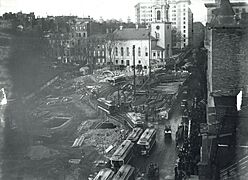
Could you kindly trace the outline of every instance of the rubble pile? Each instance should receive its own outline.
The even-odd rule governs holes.
[[[96,123],[100,121],[101,120],[88,120],[86,121],[82,121],[82,123],[78,126],[77,131],[78,134],[88,131],[91,127],[92,129],[92,126]]]
[[[101,154],[111,145],[116,146],[116,143],[121,140],[122,134],[121,135],[121,130],[117,128],[113,129],[98,129],[90,130],[86,133],[84,135],[85,137],[84,144],[91,146],[94,146],[99,153]]]

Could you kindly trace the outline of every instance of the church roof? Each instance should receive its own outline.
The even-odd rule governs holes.
[[[121,30],[119,29],[114,31],[114,38],[117,40],[149,40],[149,36],[150,30],[146,28],[124,28]],[[153,39],[155,39],[152,36],[150,37]]]

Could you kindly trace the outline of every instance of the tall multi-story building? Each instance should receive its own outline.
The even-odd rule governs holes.
[[[168,9],[169,7],[165,0],[155,1],[154,1],[150,0],[152,1],[142,2],[141,2],[135,5],[135,11],[136,19],[136,23],[140,24],[144,23],[146,24],[148,23],[155,22],[155,20],[167,22],[168,20]],[[158,16],[160,16],[160,18],[155,18]]]
[[[136,23],[149,23],[158,21],[158,16],[161,16],[160,21],[163,22],[172,22],[172,28],[174,28],[180,35],[179,40],[177,37],[177,42],[175,43],[174,41],[173,46],[176,47],[182,48],[192,43],[192,33],[193,19],[193,15],[189,6],[192,2],[189,0],[149,0],[151,1],[142,2],[138,3],[135,7],[136,17]]]

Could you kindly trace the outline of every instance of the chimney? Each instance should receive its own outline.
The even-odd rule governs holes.
[[[140,28],[138,26],[138,24],[135,25],[136,29]]]
[[[119,28],[121,31],[123,28],[122,24]]]

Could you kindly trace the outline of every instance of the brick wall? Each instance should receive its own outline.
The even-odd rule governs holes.
[[[238,30],[230,29],[215,29],[213,33],[213,67],[212,65],[213,71],[212,75],[213,77],[213,90],[214,92],[218,92],[222,91],[224,92],[237,90],[240,84],[240,77],[241,71],[239,63],[238,56],[240,49],[241,34]]]
[[[248,85],[248,29],[245,29],[243,32],[242,37],[240,43],[239,49],[239,53],[237,55],[237,59],[239,59],[239,65],[241,78],[240,81],[241,86]]]

